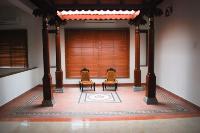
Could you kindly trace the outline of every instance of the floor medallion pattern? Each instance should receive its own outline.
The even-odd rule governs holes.
[[[83,92],[82,94],[81,92],[79,103],[120,103],[121,101],[117,93],[118,92],[108,92],[104,93],[106,92],[97,93],[93,93]]]

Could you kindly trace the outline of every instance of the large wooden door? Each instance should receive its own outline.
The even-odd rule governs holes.
[[[66,52],[65,56],[66,62],[66,77],[71,78],[81,77],[80,76],[80,70],[85,67],[89,69],[91,77],[105,77],[106,70],[111,67],[115,68],[117,71],[117,76],[120,77],[129,77],[129,30],[127,29],[108,29],[104,30],[96,29],[67,29],[69,30],[65,30],[65,44]]]

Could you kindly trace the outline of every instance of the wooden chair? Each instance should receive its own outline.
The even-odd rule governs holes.
[[[79,83],[80,89],[83,93],[83,87],[88,86],[92,87],[90,88],[92,89],[93,88],[95,92],[95,83],[91,80],[90,79],[89,70],[87,68],[83,68],[81,71],[81,81]]]
[[[103,91],[107,88],[107,86],[113,87],[112,86],[116,89],[115,90],[116,92],[118,85],[118,81],[116,79],[116,70],[112,68],[108,68],[110,69],[107,69],[106,80],[102,83]]]

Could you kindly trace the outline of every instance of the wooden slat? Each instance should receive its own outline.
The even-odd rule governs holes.
[[[25,30],[0,30],[0,67],[4,67],[6,66],[13,67],[17,66],[18,67],[26,67],[28,66],[27,43],[27,31]]]
[[[117,69],[118,76],[121,77],[129,77],[129,30],[127,29],[105,29],[107,30],[99,29],[98,30],[92,29],[78,29],[74,30],[70,29],[71,30],[65,30],[65,35],[66,41],[65,39],[66,56],[65,61],[66,59],[66,77],[69,78],[79,78],[80,76],[80,70],[85,67],[87,67],[90,71],[91,78],[92,77],[105,77],[106,71],[108,68],[112,67]]]

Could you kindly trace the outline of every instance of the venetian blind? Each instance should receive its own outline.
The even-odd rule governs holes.
[[[0,67],[26,67],[28,66],[27,49],[27,31],[25,30],[0,30]]]
[[[90,76],[93,77],[105,77],[106,71],[107,69],[111,67],[117,70],[117,77],[129,77],[129,29],[66,29],[65,32],[65,47],[66,77],[69,78],[75,78],[80,77],[80,70],[85,67],[89,69],[90,71]]]

